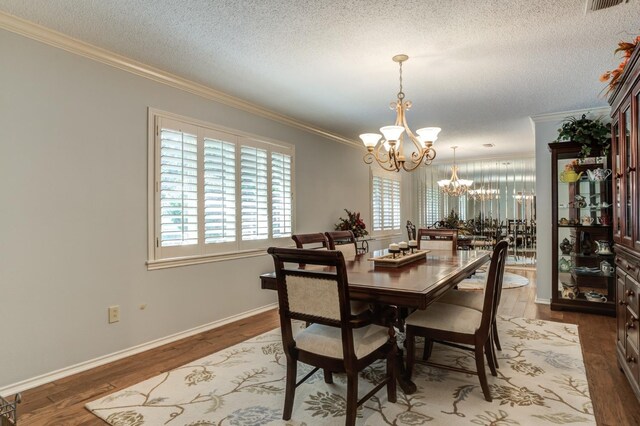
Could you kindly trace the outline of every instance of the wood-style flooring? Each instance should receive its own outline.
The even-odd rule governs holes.
[[[18,426],[37,425],[103,425],[106,424],[86,410],[83,404],[98,398],[230,346],[279,326],[277,312],[273,310],[139,354],[23,392],[23,403],[19,405]],[[535,271],[513,271],[529,277],[531,284],[527,286],[503,291],[500,314],[578,324],[591,395],[598,425],[640,425],[640,405],[623,374],[618,368],[615,355],[615,319],[610,317],[570,312],[551,311],[548,306],[535,304]]]

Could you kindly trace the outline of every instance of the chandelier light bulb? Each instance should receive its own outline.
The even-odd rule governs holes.
[[[436,127],[428,127],[422,128],[417,130],[416,132],[418,135],[421,142],[425,143],[430,142],[432,143],[436,141],[438,135],[442,128]]]

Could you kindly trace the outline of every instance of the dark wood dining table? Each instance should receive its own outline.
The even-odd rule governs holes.
[[[469,250],[453,252],[446,250],[434,250],[427,252],[425,258],[399,267],[387,267],[375,266],[370,258],[388,254],[386,249],[366,254],[358,255],[350,259],[345,259],[349,283],[349,293],[351,299],[386,305],[393,305],[401,307],[417,309],[426,309],[428,305],[436,300],[464,279],[473,274],[476,270],[490,259],[491,251]],[[260,275],[262,289],[276,290],[275,272]]]

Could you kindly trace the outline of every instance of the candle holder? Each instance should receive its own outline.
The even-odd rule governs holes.
[[[393,259],[396,259],[396,255],[402,250],[398,249],[389,249],[389,252],[392,253]]]

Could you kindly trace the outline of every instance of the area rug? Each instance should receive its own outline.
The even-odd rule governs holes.
[[[572,325],[520,318],[500,317],[498,326],[503,349],[499,356],[498,377],[488,376],[493,402],[485,402],[477,377],[418,364],[414,377],[419,391],[407,396],[399,390],[397,403],[388,403],[384,389],[366,403],[358,410],[358,424],[373,425],[452,425],[457,424],[494,425],[518,425],[595,424],[578,334],[577,327]],[[277,329],[87,404],[88,409],[111,425],[118,426],[163,425],[205,426],[276,425],[344,425],[346,378],[342,375],[334,375],[334,385],[325,384],[320,370],[296,390],[292,420],[281,420],[284,394],[285,360],[282,350],[280,333]],[[434,361],[464,368],[473,368],[474,362],[470,353],[436,344],[432,356]],[[361,374],[359,395],[365,395],[385,374],[384,363],[378,361]],[[300,363],[298,374],[302,377],[311,369]]]
[[[458,289],[471,290],[483,290],[486,282],[486,271],[480,271],[470,277],[462,281],[457,285]],[[504,272],[503,283],[503,288],[515,288],[525,286],[529,284],[529,279],[521,275],[508,272]]]

